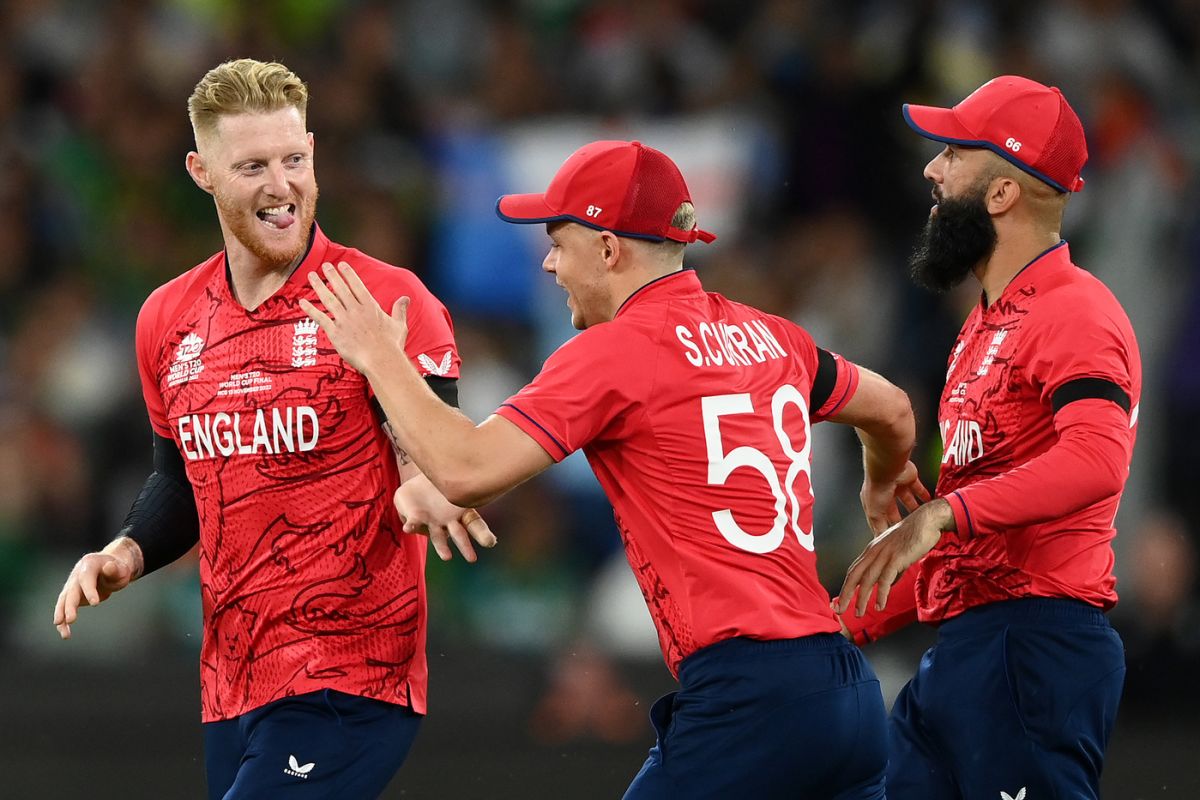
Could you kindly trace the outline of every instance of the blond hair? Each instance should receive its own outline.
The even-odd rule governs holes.
[[[698,225],[694,206],[691,202],[684,201],[676,210],[670,223],[671,227],[684,231],[690,231]],[[654,248],[663,260],[671,262],[681,261],[686,245],[683,243],[668,239],[654,244]]]
[[[305,83],[283,64],[272,62],[263,62],[251,59],[241,59],[223,63],[208,71],[196,86],[188,101],[188,112],[196,139],[214,133],[221,116],[248,113],[264,113],[292,107],[298,110],[302,119],[306,116],[308,89]]]

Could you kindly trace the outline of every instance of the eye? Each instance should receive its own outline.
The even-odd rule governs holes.
[[[255,174],[261,171],[262,165],[256,162],[250,162],[239,165],[238,171],[244,174],[250,175]]]
[[[303,164],[305,160],[305,156],[301,154],[294,154],[286,159],[286,163],[290,166],[297,166]]]

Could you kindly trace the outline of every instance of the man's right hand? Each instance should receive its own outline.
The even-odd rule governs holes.
[[[903,517],[901,505],[905,513],[910,513],[931,499],[930,493],[922,483],[916,465],[911,461],[907,461],[900,475],[893,481],[878,483],[872,481],[869,476],[865,477],[860,497],[866,518],[873,532],[878,535],[892,526],[900,522]]]
[[[141,574],[141,550],[135,541],[123,536],[111,543],[103,551],[87,554],[78,561],[70,573],[56,602],[53,621],[63,639],[68,639],[71,635],[70,625],[76,622],[79,605],[97,605],[110,597],[112,593],[123,589]]]

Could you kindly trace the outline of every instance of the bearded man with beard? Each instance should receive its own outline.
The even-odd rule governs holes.
[[[154,468],[117,538],[100,552],[85,555],[71,572],[56,605],[53,622],[67,639],[79,605],[95,605],[140,577],[182,556],[198,542],[204,626],[201,660],[201,694],[209,797],[370,798],[378,796],[405,759],[426,709],[424,539],[405,532],[433,533],[441,556],[449,559],[449,540],[474,561],[473,541],[488,547],[496,540],[476,511],[452,505],[427,481],[395,439],[364,377],[346,364],[300,308],[301,300],[317,301],[306,273],[327,260],[355,263],[371,296],[389,305],[401,296],[412,297],[412,332],[405,354],[440,399],[456,405],[459,359],[448,312],[412,273],[330,241],[315,223],[314,137],[306,130],[307,86],[282,64],[243,59],[218,65],[204,76],[188,101],[197,149],[186,156],[187,172],[214,199],[225,248],[151,294],[138,317],[136,350],[154,441]]]
[[[895,703],[889,723],[888,798],[897,799],[1098,797],[1101,767],[1122,691],[1125,668],[1122,642],[1104,615],[1116,602],[1112,527],[1134,446],[1141,384],[1140,354],[1129,320],[1110,290],[1074,263],[1059,231],[1069,194],[1084,187],[1080,172],[1088,154],[1081,123],[1059,90],[1022,77],[1005,76],[989,81],[952,109],[904,105],[905,119],[916,132],[944,146],[924,170],[936,201],[909,266],[916,282],[940,293],[973,275],[983,289],[952,350],[938,412],[944,452],[934,498],[877,535],[850,568],[836,604],[849,636],[864,644],[917,619],[938,626],[938,638]]]

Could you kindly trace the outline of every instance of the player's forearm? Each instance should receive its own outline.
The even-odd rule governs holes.
[[[1089,402],[1099,405],[1087,410],[1081,403],[1060,412],[1058,441],[1043,454],[1008,472],[959,489],[946,496],[954,513],[960,538],[999,534],[1068,516],[1119,493],[1127,477],[1130,452],[1127,417],[1118,406],[1097,400]]]
[[[863,446],[864,473],[871,481],[882,482],[894,480],[902,471],[910,456],[915,443],[915,419],[906,395],[897,388],[897,395],[877,417],[857,424],[856,429]]]
[[[139,560],[135,577],[149,573],[176,560],[190,550],[199,541],[199,521],[194,492],[186,474],[181,454],[173,441],[156,433],[153,437],[154,447],[153,459],[155,470],[149,476],[127,515],[119,535],[111,547],[126,538],[136,547]]]
[[[451,503],[464,507],[479,505],[485,459],[481,457],[479,431],[470,419],[438,398],[405,357],[379,360],[380,366],[372,366],[364,370],[400,447],[413,462],[413,467],[423,473]],[[489,494],[493,498],[498,491]]]
[[[915,443],[915,421],[909,397],[904,391],[869,369],[859,366],[857,370],[859,377],[857,389],[843,409],[829,419],[833,421],[854,426],[864,447],[864,471],[869,480],[880,484],[896,480],[903,470]]]

